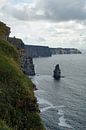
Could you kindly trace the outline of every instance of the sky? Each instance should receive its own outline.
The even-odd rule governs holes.
[[[7,25],[11,27],[11,32],[10,36],[15,36],[22,39],[23,40],[25,44],[36,45],[43,45],[51,47],[68,47],[81,49],[86,50],[86,0],[0,0],[0,21],[2,21],[6,23]]]

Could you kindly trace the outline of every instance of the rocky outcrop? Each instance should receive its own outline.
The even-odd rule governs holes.
[[[77,49],[73,48],[50,48],[51,52],[53,55],[60,54],[81,54],[81,51]]]
[[[10,32],[10,28],[5,24],[1,22],[0,23],[0,39],[5,40],[6,40],[17,48],[19,55],[21,63],[21,68],[24,73],[28,75],[32,75],[31,76],[35,75],[35,72],[33,63],[33,59],[30,57],[34,57],[45,56],[43,57],[48,56],[52,55],[51,54],[50,49],[49,51],[49,47],[41,47],[41,46],[38,48],[36,47],[36,51],[34,51],[35,48],[31,47],[30,50],[31,50],[30,52],[28,51],[29,49],[27,50],[22,40],[18,38],[15,37],[11,38],[13,37],[9,37]]]
[[[22,40],[18,38],[12,37],[14,38],[9,37],[10,32],[10,28],[7,26],[5,26],[7,25],[2,22],[0,22],[0,39],[2,40],[6,40],[17,48],[19,55],[21,63],[21,68],[23,71],[25,73],[29,75],[35,75],[35,72],[32,58],[28,55],[28,57],[25,51],[25,46]]]
[[[13,37],[8,37],[8,39],[7,40],[12,44],[19,50],[24,49],[24,44],[22,40],[18,38],[15,37],[11,38]]]
[[[24,73],[31,76],[35,75],[35,72],[33,63],[33,59],[28,55],[27,54],[25,49],[25,45],[22,40],[14,37],[15,38],[10,38],[9,36],[8,40],[9,42],[15,46],[16,46],[16,47],[18,50],[20,56],[21,66],[22,69]]]
[[[5,26],[7,25],[2,22],[0,22],[0,39],[2,39],[7,40],[7,39],[9,36],[10,32],[10,28],[7,26]]]
[[[32,76],[36,75],[35,74],[35,72],[32,58],[30,57],[28,57],[26,56],[25,60],[24,63],[25,61],[24,66],[24,70],[25,74]]]
[[[55,67],[55,68],[53,76],[56,80],[59,80],[61,77],[61,71],[58,63]]]
[[[26,45],[25,48],[27,56],[36,57],[48,57],[52,55],[49,47],[45,46],[36,46],[30,45]]]

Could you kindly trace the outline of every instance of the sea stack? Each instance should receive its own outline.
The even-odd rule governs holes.
[[[61,77],[61,71],[58,63],[55,67],[54,73],[53,77],[57,80],[59,80]]]

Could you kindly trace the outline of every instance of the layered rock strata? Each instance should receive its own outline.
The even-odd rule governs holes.
[[[45,46],[38,46],[30,45],[26,45],[25,48],[27,56],[36,57],[50,57],[52,55],[49,47]]]

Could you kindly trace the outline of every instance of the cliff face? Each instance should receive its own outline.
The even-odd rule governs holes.
[[[2,39],[7,40],[7,39],[9,36],[10,32],[10,28],[7,26],[5,26],[7,25],[2,22],[0,22],[0,39]]]
[[[14,37],[15,38],[10,38],[9,36],[8,41],[17,48],[20,56],[21,66],[22,69],[25,74],[33,76],[34,75],[35,75],[34,65],[33,64],[33,60],[30,56],[26,54],[25,46],[22,40]]]
[[[51,52],[53,55],[58,54],[81,54],[81,53],[78,49],[72,48],[50,48]]]
[[[37,101],[34,95],[34,86],[30,79],[22,72],[20,65],[20,58],[19,51],[17,48],[7,41],[1,38],[0,41],[0,130],[45,130],[45,129],[42,124],[39,114],[39,110],[38,106]]]
[[[25,45],[25,48],[27,56],[36,57],[48,57],[52,55],[50,50],[49,47],[43,46],[37,46],[29,45]]]
[[[72,48],[51,48],[44,46],[39,46],[29,45],[25,45],[25,49],[26,53],[27,56],[36,57],[48,57],[52,55],[61,54],[81,54],[81,53],[78,49]]]
[[[18,38],[12,37],[14,38],[8,37],[8,39],[6,40],[10,41],[8,42],[15,46],[18,50],[23,49],[24,49],[24,44],[22,40]]]

